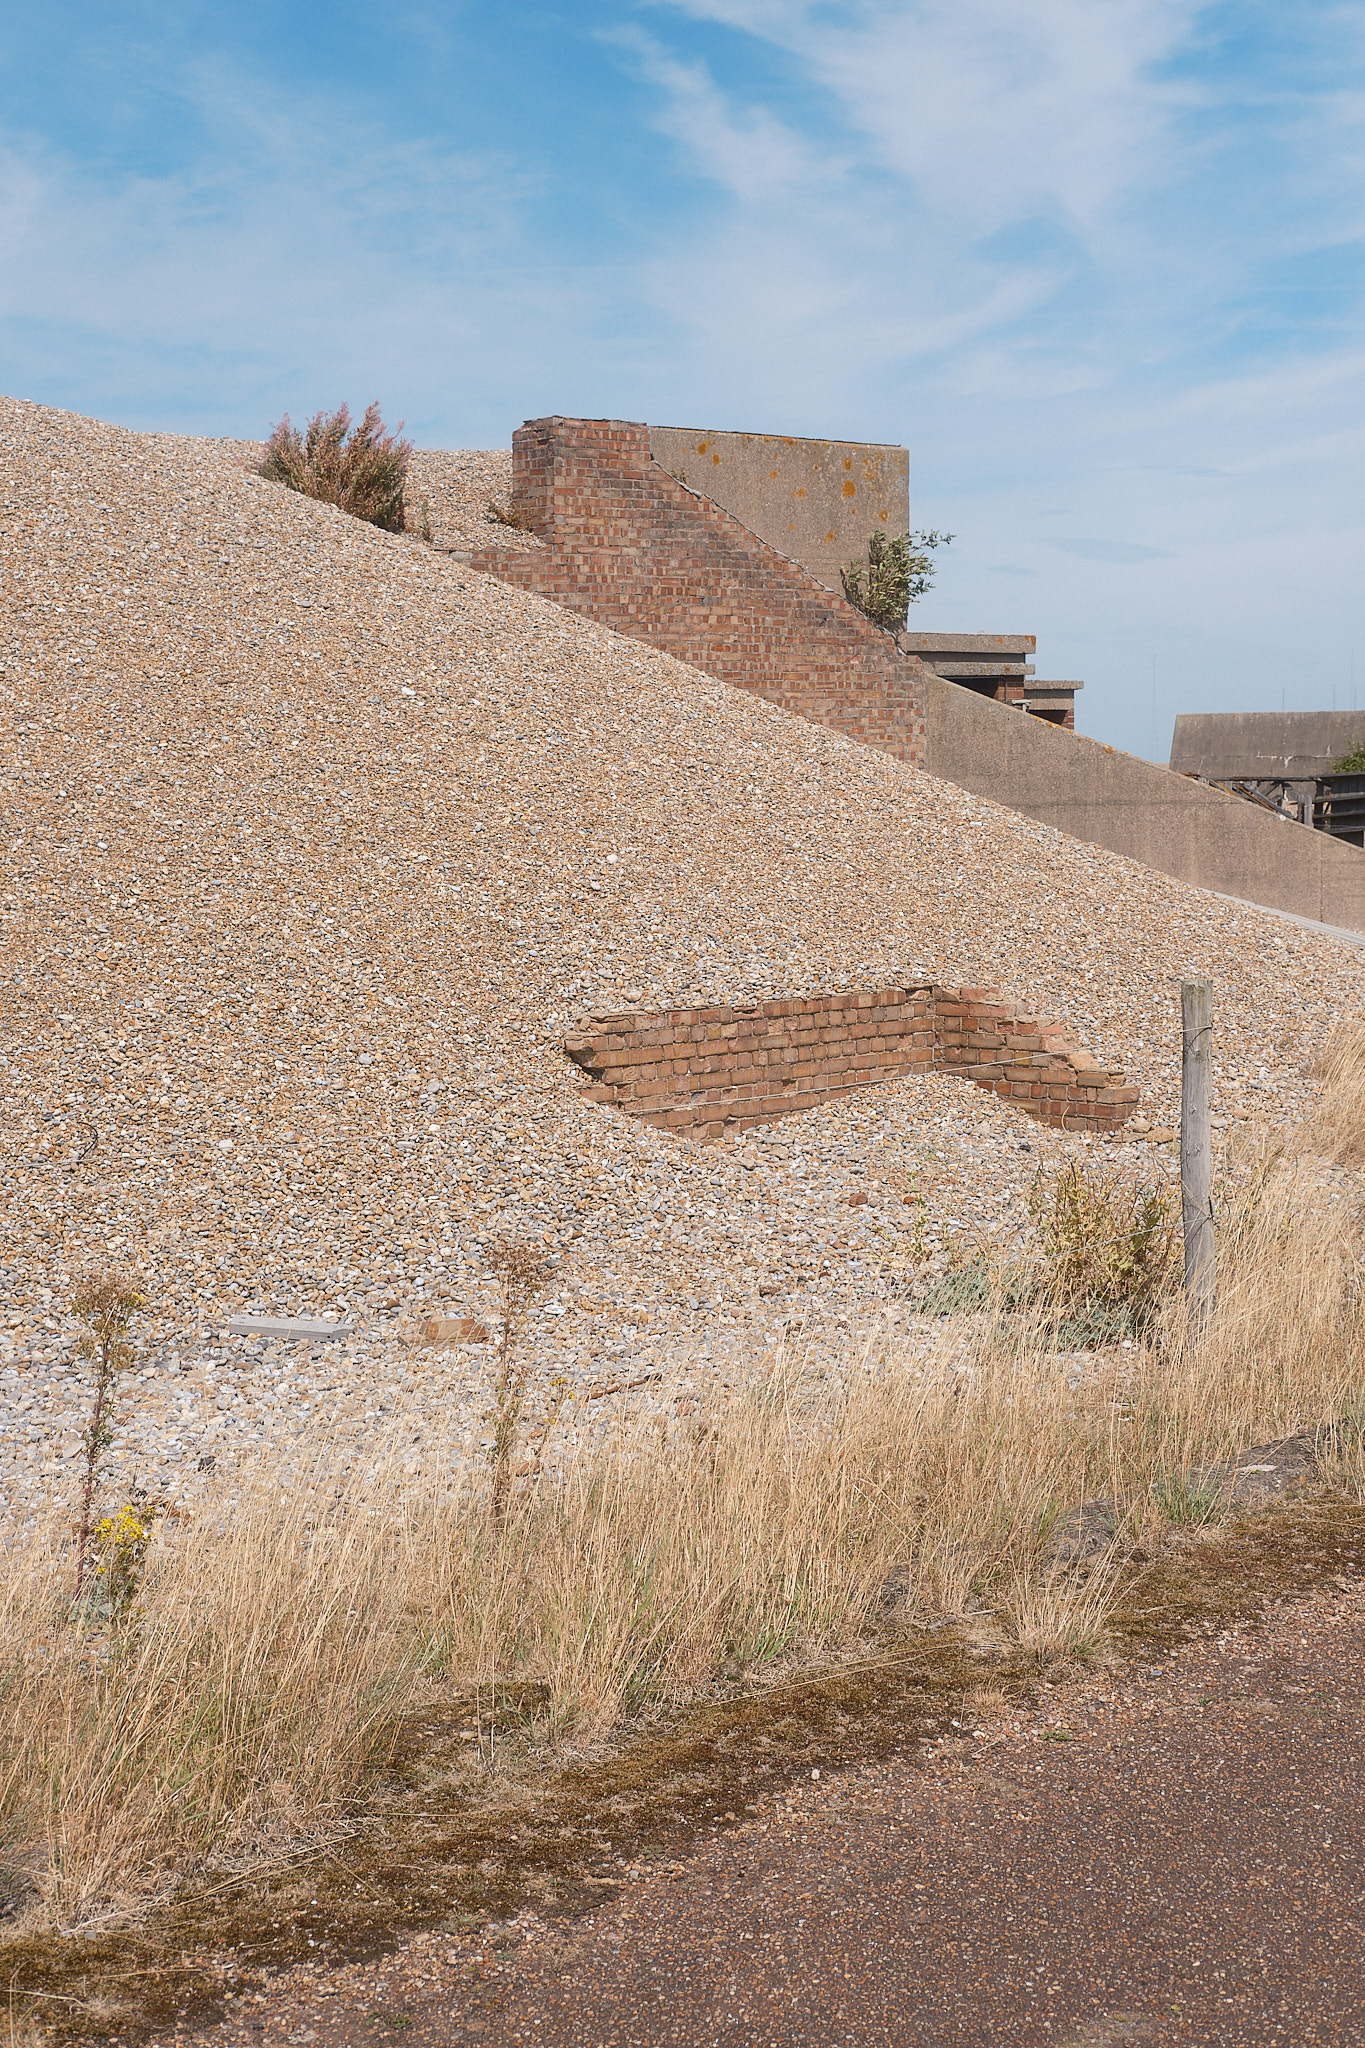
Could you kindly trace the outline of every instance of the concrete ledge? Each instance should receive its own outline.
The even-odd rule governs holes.
[[[243,1314],[232,1318],[228,1325],[229,1334],[265,1336],[290,1340],[327,1340],[353,1335],[356,1327],[353,1323],[301,1318],[280,1318],[258,1315]]]
[[[925,671],[926,771],[1089,843],[1099,845],[1201,888],[1360,934],[1365,933],[1365,852],[1297,823],[1283,821],[1226,791],[1214,789],[977,695]]]

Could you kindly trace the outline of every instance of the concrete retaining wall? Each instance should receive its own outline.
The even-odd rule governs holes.
[[[925,674],[927,771],[1089,842],[1101,845],[1187,882],[1353,931],[1365,933],[1365,853],[1297,823],[1281,821],[1253,804],[992,702],[950,682]]]

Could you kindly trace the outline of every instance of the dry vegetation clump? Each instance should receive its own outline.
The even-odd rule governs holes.
[[[1041,1169],[1031,1190],[1030,1213],[1038,1238],[1040,1265],[1032,1290],[1067,1316],[1090,1315],[1133,1333],[1145,1327],[1174,1285],[1178,1263],[1178,1192],[1172,1184],[1149,1181],[1130,1169],[1088,1170],[1074,1157],[1052,1175]]]
[[[412,444],[401,438],[402,422],[396,435],[386,430],[377,401],[369,404],[359,425],[354,427],[345,403],[334,414],[317,413],[301,435],[286,416],[272,429],[257,471],[262,477],[327,503],[388,532],[406,531],[405,489]]]
[[[701,1423],[664,1414],[625,1416],[594,1453],[560,1469],[479,1459],[441,1477],[412,1470],[402,1430],[362,1468],[319,1470],[284,1491],[266,1473],[187,1523],[157,1526],[134,1603],[97,1623],[74,1599],[71,1530],[54,1524],[12,1537],[0,1601],[0,1843],[36,1914],[67,1928],[121,1912],[196,1875],[326,1833],[354,1811],[402,1715],[450,1694],[532,1680],[546,1698],[545,1740],[599,1740],[628,1714],[705,1689],[720,1671],[813,1661],[887,1626],[988,1606],[1024,1652],[1041,1659],[1093,1649],[1120,1574],[1116,1564],[1072,1576],[1046,1566],[1048,1532],[1079,1503],[1103,1497],[1148,1538],[1175,1519],[1211,1464],[1251,1442],[1318,1431],[1336,1480],[1361,1493],[1362,1311],[1356,1292],[1357,1221],[1346,1203],[1326,1206],[1295,1167],[1269,1167],[1225,1228],[1218,1312],[1196,1338],[1169,1299],[1143,1339],[1083,1357],[1058,1351],[1031,1312],[993,1311],[953,1324],[932,1356],[880,1344],[853,1361],[833,1401],[807,1382],[793,1352]],[[512,1274],[512,1309],[541,1276]]]
[[[1308,1140],[1319,1155],[1337,1164],[1358,1165],[1365,1159],[1365,1029],[1357,1021],[1340,1026],[1329,1041],[1317,1069],[1322,1089],[1307,1131]]]
[[[1131,1166],[1104,1165],[1071,1157],[1052,1169],[1040,1167],[1030,1190],[1028,1206],[1035,1239],[1029,1255],[1002,1257],[994,1246],[979,1246],[926,1289],[921,1304],[927,1314],[944,1317],[977,1311],[1025,1313],[1038,1342],[1071,1351],[1106,1345],[1145,1332],[1180,1280],[1178,1189],[1172,1183],[1153,1180]]]

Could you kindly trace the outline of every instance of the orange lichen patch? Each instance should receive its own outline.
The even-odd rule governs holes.
[[[846,481],[843,486],[843,495],[847,498],[856,495],[857,486],[851,479]]]

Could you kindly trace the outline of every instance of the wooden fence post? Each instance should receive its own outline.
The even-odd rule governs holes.
[[[1201,1328],[1212,1310],[1216,1293],[1216,1259],[1212,1197],[1212,986],[1208,979],[1181,983],[1182,1033],[1182,1099],[1180,1156],[1185,1282],[1193,1328]]]

